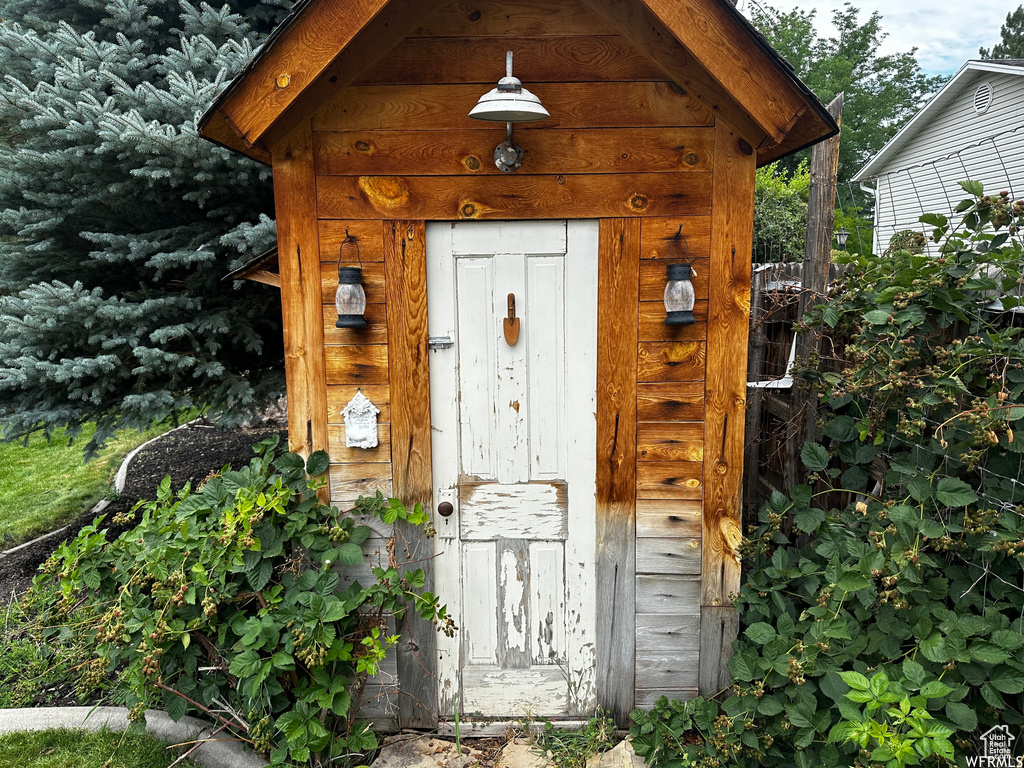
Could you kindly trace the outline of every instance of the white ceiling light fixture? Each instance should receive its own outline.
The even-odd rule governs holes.
[[[523,158],[523,150],[512,141],[512,123],[531,122],[549,118],[550,114],[543,106],[539,98],[523,87],[521,81],[512,74],[513,53],[509,50],[506,55],[506,75],[499,80],[497,87],[482,96],[469,114],[471,118],[487,121],[506,123],[506,140],[496,147],[494,153],[494,160],[497,167],[504,172],[513,172],[522,166]]]

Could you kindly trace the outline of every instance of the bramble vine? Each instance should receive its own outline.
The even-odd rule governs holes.
[[[139,503],[140,523],[109,543],[100,518],[54,552],[33,586],[39,595],[56,586],[55,597],[41,606],[46,638],[57,639],[70,628],[91,640],[92,657],[84,668],[83,685],[99,685],[110,674],[116,675],[116,694],[138,719],[148,707],[163,706],[175,720],[190,712],[214,719],[223,729],[269,755],[274,765],[342,765],[377,749],[377,739],[367,723],[357,720],[367,678],[374,675],[398,636],[389,631],[389,617],[400,623],[412,612],[451,635],[456,625],[434,594],[424,591],[424,569],[399,565],[402,543],[396,522],[430,528],[429,517],[418,504],[412,509],[382,495],[361,499],[349,514],[317,501],[318,484],[306,478],[326,472],[328,459],[321,450],[305,461],[294,453],[275,457],[276,437],[257,446],[259,454],[246,469],[216,473],[195,490],[187,486],[175,493],[165,478],[154,501]],[[379,538],[377,562],[365,572],[373,581],[365,588],[349,571],[365,563],[364,546],[373,534]]]
[[[825,331],[832,344],[799,375],[819,394],[822,441],[807,443],[800,454],[807,481],[771,497],[744,542],[745,577],[737,603],[742,630],[729,663],[734,683],[717,697],[684,703],[663,701],[650,713],[635,712],[634,743],[650,764],[661,766],[884,766],[962,764],[978,747],[975,735],[996,724],[1024,725],[1024,442],[1013,435],[1024,415],[1024,343],[1021,324],[1024,202],[985,193],[979,183],[962,184],[971,196],[957,207],[963,223],[954,229],[945,216],[929,215],[921,218],[931,229],[932,253],[900,249],[882,256],[846,255],[847,272],[804,322]],[[685,744],[678,729],[695,729],[701,743]]]

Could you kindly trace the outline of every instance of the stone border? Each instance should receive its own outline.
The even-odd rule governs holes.
[[[187,715],[175,723],[163,710],[151,710],[145,713],[146,731],[156,739],[172,744],[186,744],[200,740],[211,739],[197,747],[188,757],[206,768],[265,768],[270,764],[244,747],[239,741],[214,736],[209,723]],[[83,729],[94,733],[106,728],[117,733],[129,728],[128,709],[123,707],[98,707],[55,707],[0,710],[0,734],[24,731],[41,731],[64,728],[69,729]]]
[[[120,465],[115,475],[112,485],[113,489],[118,495],[123,492],[127,477],[128,467],[131,461],[140,451],[171,433],[199,422],[202,418],[196,418],[146,441],[128,453]],[[67,525],[0,553],[0,559],[8,556],[37,543],[59,535],[71,527]],[[108,499],[102,499],[87,513],[93,517],[103,512],[112,502]]]

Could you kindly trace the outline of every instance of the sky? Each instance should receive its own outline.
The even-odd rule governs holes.
[[[1000,40],[999,29],[1007,14],[1016,8],[1020,0],[852,0],[853,6],[860,9],[865,17],[876,10],[882,13],[881,29],[889,35],[879,52],[883,54],[918,48],[917,59],[927,74],[953,74],[968,59],[977,58],[980,45],[989,48]],[[826,37],[835,32],[830,23],[833,9],[842,8],[843,0],[767,0],[767,4],[785,12],[796,6],[803,10],[817,10],[818,33]],[[740,9],[745,9],[745,0],[739,0]]]

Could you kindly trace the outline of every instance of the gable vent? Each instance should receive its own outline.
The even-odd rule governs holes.
[[[993,88],[990,82],[983,82],[977,89],[974,96],[973,106],[976,113],[981,114],[986,113],[991,105],[993,98]]]

